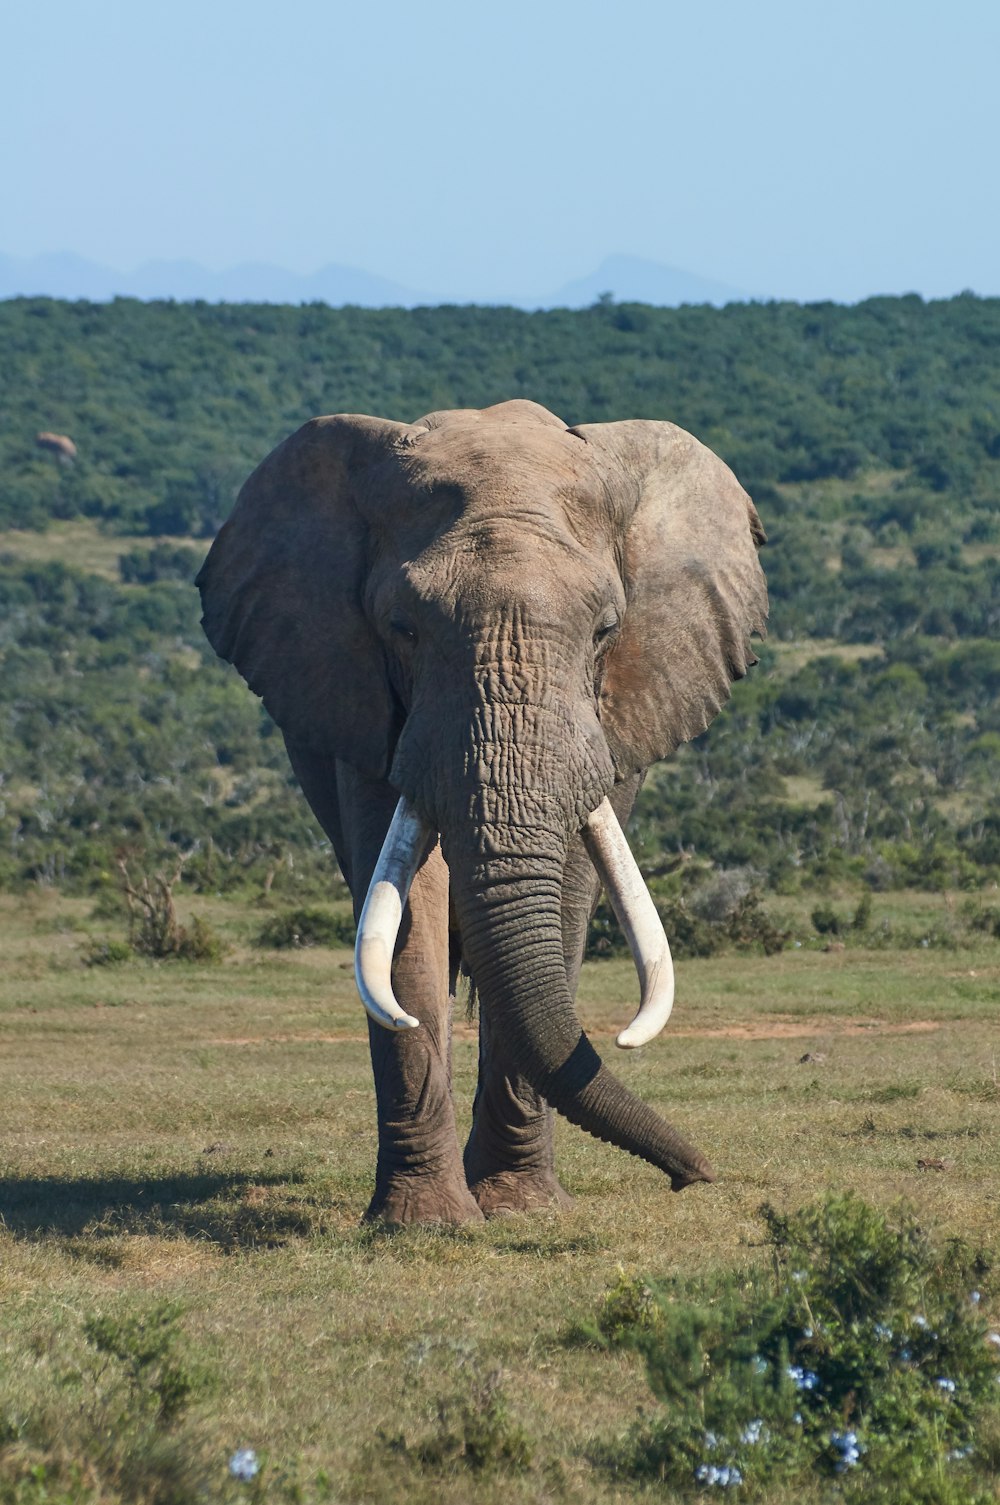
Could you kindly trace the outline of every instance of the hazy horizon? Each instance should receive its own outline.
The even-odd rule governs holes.
[[[0,130],[10,143],[0,174],[6,210],[0,250],[14,259],[68,253],[126,273],[151,261],[192,261],[212,271],[263,262],[304,277],[332,264],[453,302],[531,302],[592,274],[611,256],[639,259],[762,298],[853,302],[875,294],[1000,294],[1000,206],[986,188],[994,175],[1000,12],[983,0],[957,0],[946,15],[926,0],[847,1],[832,12],[771,0],[749,9],[721,1],[694,8],[667,0],[623,0],[613,18],[594,0],[510,0],[501,14],[450,0],[430,0],[419,14],[395,0],[373,12],[288,0],[279,17],[261,0],[203,6],[179,0],[167,17],[110,0],[90,11],[56,0],[44,13],[23,8],[7,21],[9,74],[0,104]]]

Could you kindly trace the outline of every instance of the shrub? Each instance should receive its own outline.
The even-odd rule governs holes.
[[[811,919],[814,929],[821,935],[829,935],[840,936],[844,923],[843,919],[829,904],[817,906],[811,913]]]
[[[198,962],[217,962],[221,960],[228,948],[226,943],[208,923],[195,916],[188,927],[178,926],[174,954],[180,959]]]
[[[175,1303],[159,1302],[142,1310],[93,1316],[83,1323],[83,1341],[63,1328],[53,1337],[51,1353],[38,1341],[35,1364],[49,1375],[54,1367],[65,1402],[56,1407],[31,1397],[32,1364],[30,1359],[11,1390],[0,1374],[0,1501],[13,1505],[81,1505],[85,1501],[119,1501],[145,1505],[185,1505],[194,1499],[207,1499],[212,1467],[210,1444],[187,1421],[188,1408],[203,1383],[203,1376],[187,1359],[178,1326],[180,1311]]]
[[[84,964],[89,967],[115,965],[129,961],[133,955],[132,947],[126,942],[113,939],[92,939],[85,948],[82,959]]]
[[[628,944],[609,903],[602,897],[595,912],[588,925],[586,955],[590,959],[608,958],[628,955]]]
[[[1000,939],[1000,909],[994,906],[981,907],[973,901],[963,905],[963,916],[970,930]]]
[[[726,934],[738,950],[753,950],[759,945],[767,956],[775,955],[783,949],[789,938],[789,933],[778,928],[767,913],[757,893],[751,892],[745,895],[726,922]]]
[[[119,578],[126,584],[149,584],[164,580],[177,580],[189,583],[193,581],[201,562],[203,553],[182,545],[157,544],[150,549],[135,549],[118,557]]]
[[[868,931],[871,925],[873,902],[870,890],[866,891],[859,901],[852,918],[851,925],[852,930],[858,933],[863,933]]]
[[[763,949],[767,956],[782,950],[789,935],[774,925],[755,891],[751,890],[732,898],[731,907],[721,905],[716,897],[712,898],[708,911],[721,914],[719,919],[711,919],[681,898],[661,898],[656,904],[673,956],[680,959],[712,956],[730,947],[743,951]],[[586,955],[591,959],[628,955],[628,946],[610,906],[602,899],[588,928]]]
[[[522,1471],[530,1467],[533,1451],[527,1435],[511,1415],[505,1391],[505,1377],[502,1368],[485,1363],[472,1343],[427,1337],[418,1341],[409,1355],[412,1378],[428,1399],[434,1420],[431,1432],[412,1440],[402,1433],[389,1436],[380,1431],[378,1439],[387,1450],[423,1469],[452,1472],[466,1469],[475,1474]]]
[[[989,1267],[957,1241],[935,1244],[907,1211],[883,1212],[848,1194],[832,1195],[787,1217],[765,1206],[761,1212],[772,1257],[770,1268],[682,1290],[622,1276],[589,1331],[593,1342],[633,1346],[642,1354],[651,1388],[663,1407],[656,1419],[637,1424],[626,1442],[609,1447],[606,1461],[633,1474],[657,1477],[684,1495],[709,1485],[740,1487],[750,1495],[781,1487],[802,1490],[834,1477],[858,1499],[959,1505],[985,1498],[993,1474],[989,1426],[1000,1421],[1000,1340],[981,1317],[980,1289]]]
[[[303,907],[285,911],[269,919],[262,929],[256,942],[259,946],[276,949],[316,946],[341,947],[353,947],[356,936],[356,927],[352,915],[336,915],[324,909]]]
[[[206,922],[196,917],[188,928],[178,922],[173,899],[173,890],[180,878],[185,858],[181,857],[169,878],[161,872],[150,878],[144,875],[134,884],[124,860],[120,858],[118,865],[129,917],[128,942],[132,950],[141,955],[157,960],[174,959],[203,962],[218,962],[226,950],[225,944]]]

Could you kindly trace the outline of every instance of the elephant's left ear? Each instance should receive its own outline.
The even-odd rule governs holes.
[[[765,536],[753,504],[726,464],[689,434],[669,423],[637,420],[574,429],[591,446],[614,516],[627,604],[620,637],[609,654],[601,694],[601,720],[620,774],[647,767],[705,729],[729,696],[731,686],[756,660],[749,643],[751,633],[764,633],[768,609],[766,585],[756,553]]]

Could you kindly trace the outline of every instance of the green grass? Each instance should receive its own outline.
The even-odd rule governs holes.
[[[852,1189],[881,1207],[905,1197],[930,1229],[996,1250],[1000,1194],[1000,945],[988,938],[967,949],[787,951],[774,958],[731,956],[679,963],[676,1015],[659,1041],[637,1054],[616,1053],[611,1038],[635,1007],[635,975],[624,961],[585,967],[580,1012],[596,1043],[622,1077],[710,1155],[720,1182],[672,1197],[655,1171],[560,1122],[556,1157],[576,1209],[448,1232],[419,1229],[390,1234],[360,1228],[375,1161],[374,1107],[364,1023],[346,952],[319,948],[270,954],[251,946],[262,915],[217,900],[193,905],[233,946],[222,964],[83,966],[87,938],[121,933],[115,921],[91,919],[91,905],[46,892],[0,902],[5,961],[0,990],[0,1415],[49,1416],[52,1441],[0,1450],[0,1501],[165,1499],[151,1484],[93,1462],[82,1431],[86,1396],[111,1382],[95,1372],[83,1329],[91,1319],[140,1315],[158,1300],[179,1301],[179,1350],[202,1378],[172,1433],[207,1499],[254,1498],[254,1488],[228,1480],[225,1460],[241,1444],[267,1456],[264,1499],[452,1500],[632,1500],[655,1488],[612,1475],[599,1463],[599,1442],[622,1434],[651,1399],[636,1356],[572,1347],[565,1334],[596,1310],[620,1270],[662,1277],[744,1269],[761,1257],[760,1204],[792,1209],[831,1188]],[[508,1473],[416,1460],[461,1387],[478,1394],[498,1367],[510,1426],[527,1435],[532,1462]],[[455,1076],[460,1124],[469,1124],[476,1057],[475,1027],[456,1023]],[[947,895],[876,897],[912,928],[948,909]],[[19,1467],[62,1469],[33,1493],[3,1493]],[[787,901],[788,918],[808,921],[808,902]],[[919,1170],[920,1158],[945,1159],[946,1171]],[[64,1484],[77,1460],[77,1494]]]

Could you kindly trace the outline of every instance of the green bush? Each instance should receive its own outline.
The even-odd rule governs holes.
[[[227,944],[208,923],[196,916],[191,921],[189,926],[179,926],[176,941],[176,946],[173,953],[179,959],[197,962],[220,962],[228,949]]]
[[[126,584],[150,584],[164,580],[175,580],[192,583],[205,553],[183,545],[158,544],[149,549],[135,549],[119,556],[118,567],[121,580]]]
[[[84,965],[91,967],[115,965],[130,961],[134,954],[131,946],[126,942],[113,939],[92,939],[85,948],[82,958]]]
[[[844,922],[841,916],[828,904],[815,907],[811,913],[811,919],[814,929],[821,935],[828,935],[839,936],[844,928]]]
[[[997,1464],[994,1439],[1000,1422],[1000,1338],[981,1317],[981,1292],[989,1266],[955,1240],[938,1245],[905,1210],[889,1214],[848,1194],[832,1195],[789,1216],[761,1209],[772,1260],[768,1268],[686,1289],[622,1276],[589,1331],[594,1342],[632,1346],[642,1355],[652,1391],[662,1406],[654,1421],[638,1423],[626,1441],[608,1447],[605,1459],[619,1471],[660,1479],[682,1495],[719,1485],[757,1496],[775,1487],[802,1489],[837,1479],[842,1496],[868,1501],[960,1505],[989,1498]]]
[[[181,1309],[173,1302],[159,1302],[143,1309],[96,1315],[82,1323],[82,1338],[63,1329],[52,1335],[50,1352],[39,1334],[36,1364],[48,1373],[55,1367],[65,1402],[56,1409],[32,1399],[30,1361],[12,1390],[0,1369],[0,1505],[97,1505],[104,1501],[135,1505],[188,1505],[195,1499],[206,1499],[214,1461],[201,1433],[187,1421],[188,1408],[205,1382],[203,1374],[187,1359],[178,1323]]]
[[[530,1468],[533,1450],[526,1432],[512,1417],[506,1393],[503,1368],[486,1363],[472,1344],[463,1341],[427,1337],[416,1342],[409,1356],[409,1388],[418,1391],[434,1418],[431,1430],[419,1437],[378,1432],[378,1440],[387,1452],[419,1468],[439,1473],[466,1470],[476,1475],[495,1472],[519,1472]]]
[[[341,947],[353,947],[356,937],[356,927],[352,915],[336,915],[319,908],[302,907],[284,911],[268,920],[259,933],[257,944],[262,947],[280,949],[314,946]]]
[[[963,907],[963,917],[971,930],[975,932],[988,935],[1000,940],[1000,909],[995,906],[981,906],[975,902],[967,902]]]
[[[656,904],[674,958],[708,957],[732,948],[741,951],[763,950],[768,956],[783,949],[789,935],[774,924],[754,889],[733,900],[733,907],[718,918],[708,918],[682,897],[660,898]],[[602,898],[588,928],[586,954],[588,960],[628,955],[628,945],[609,904]]]

